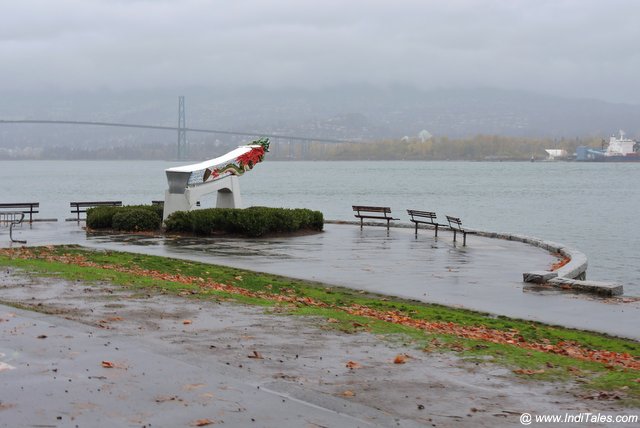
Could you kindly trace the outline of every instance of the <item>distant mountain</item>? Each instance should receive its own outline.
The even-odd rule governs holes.
[[[195,88],[117,93],[104,90],[81,93],[0,93],[0,119],[32,119],[106,121],[176,126],[177,122],[177,95],[185,95],[187,127],[286,134],[310,137],[364,140],[399,139],[405,136],[416,136],[424,128],[435,136],[464,137],[485,134],[512,136],[566,138],[590,136],[605,137],[623,129],[631,137],[640,138],[640,105],[618,104],[589,99],[571,99],[533,93],[486,88],[424,91],[409,87],[342,86],[321,90],[288,89],[274,90],[259,88],[227,89]],[[170,132],[107,128],[76,128],[65,126],[0,124],[0,147],[17,147],[70,146],[87,148],[128,144],[172,144],[177,137]],[[241,142],[242,137],[199,135],[190,133],[190,141],[208,142],[212,141]]]

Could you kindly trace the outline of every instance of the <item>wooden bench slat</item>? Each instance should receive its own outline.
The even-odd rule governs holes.
[[[94,206],[105,205],[116,206],[120,206],[122,205],[122,201],[88,201],[86,202],[70,202],[70,206],[72,207],[77,206]]]
[[[360,220],[362,230],[363,226],[363,221],[366,217],[368,219],[372,219],[387,220],[387,230],[389,230],[391,220],[399,220],[391,216],[391,207],[368,206],[364,206],[352,205],[352,209],[358,213],[353,215]],[[371,215],[376,213],[379,213],[383,215]]]

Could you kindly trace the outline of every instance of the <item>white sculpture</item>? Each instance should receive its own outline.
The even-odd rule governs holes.
[[[195,164],[170,168],[165,170],[167,177],[169,188],[165,193],[163,220],[167,219],[174,211],[189,211],[195,209],[199,200],[204,196],[217,191],[216,208],[240,208],[242,204],[238,177],[262,161],[269,147],[269,140],[266,138],[255,141],[250,145],[241,146],[234,150],[220,157]]]

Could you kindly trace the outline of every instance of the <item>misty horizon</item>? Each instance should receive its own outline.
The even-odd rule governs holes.
[[[494,88],[570,98],[596,99],[616,103],[640,104],[640,85],[637,78],[640,59],[635,53],[640,34],[638,2],[584,0],[503,2],[499,0],[413,1],[293,2],[289,0],[225,2],[121,0],[117,1],[29,0],[7,4],[0,20],[0,53],[4,59],[0,75],[0,91],[75,93],[98,89],[119,92],[173,88],[263,88],[274,91],[307,89],[317,91],[343,85],[369,85],[376,88],[407,86],[427,91],[478,88]]]
[[[635,53],[640,34],[640,3],[626,0],[570,0],[505,2],[501,0],[399,1],[306,2],[241,0],[236,2],[108,0],[27,0],[7,3],[0,18],[0,52],[4,61],[0,73],[0,119],[26,119],[118,122],[168,126],[177,124],[177,96],[186,95],[188,127],[371,141],[415,136],[424,129],[436,136],[462,138],[481,134],[543,138],[607,137],[623,128],[630,137],[640,138],[640,58]],[[115,141],[151,142],[156,136],[128,132],[1,126],[0,147],[39,145],[108,145]]]

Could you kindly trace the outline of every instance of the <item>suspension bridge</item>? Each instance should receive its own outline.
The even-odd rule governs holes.
[[[355,142],[349,140],[288,135],[271,133],[227,130],[220,130],[196,128],[191,128],[186,126],[186,121],[184,97],[180,95],[179,99],[178,118],[178,127],[141,124],[124,123],[112,122],[90,121],[54,120],[24,119],[26,120],[6,120],[0,119],[0,125],[5,124],[46,124],[81,126],[94,126],[113,127],[145,129],[169,131],[177,132],[178,136],[177,151],[177,156],[179,160],[184,160],[187,156],[188,149],[186,136],[188,132],[227,135],[241,136],[276,139],[281,139],[306,143],[316,142],[323,143],[346,143]]]

